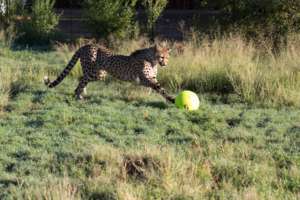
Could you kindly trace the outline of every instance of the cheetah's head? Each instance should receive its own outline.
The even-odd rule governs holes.
[[[166,47],[162,47],[158,45],[155,45],[155,56],[160,66],[164,67],[167,66],[169,58],[170,49]]]

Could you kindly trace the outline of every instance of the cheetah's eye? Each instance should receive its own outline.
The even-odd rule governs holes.
[[[164,59],[164,57],[162,56],[159,58]]]

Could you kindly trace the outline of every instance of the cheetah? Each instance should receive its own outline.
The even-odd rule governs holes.
[[[96,69],[96,65],[103,62],[103,60],[107,58],[108,57],[113,55],[111,51],[103,46],[99,45],[100,46],[96,45],[89,44],[79,48],[74,54],[69,62],[67,66],[63,71],[57,78],[57,79],[51,82],[47,76],[44,77],[44,80],[45,84],[52,88],[56,86],[61,83],[64,78],[70,73],[71,70],[75,65],[79,58],[80,59],[80,63],[82,67],[83,77],[87,77],[90,81],[103,80],[107,74],[104,70],[98,70]]]
[[[168,101],[174,103],[174,98],[166,93],[165,89],[161,87],[156,78],[158,65],[165,67],[168,63],[170,49],[157,45],[147,48],[138,50],[132,53],[128,56],[120,55],[113,55],[111,51],[102,46],[97,47],[92,45],[86,45],[77,50],[69,62],[67,66],[55,80],[51,82],[48,77],[44,77],[44,83],[50,88],[57,86],[69,73],[79,59],[81,63],[83,74],[75,91],[75,96],[78,100],[83,99],[82,93],[85,89],[89,82],[103,79],[107,73],[118,79],[125,81],[137,82],[141,85],[152,89],[164,97]]]

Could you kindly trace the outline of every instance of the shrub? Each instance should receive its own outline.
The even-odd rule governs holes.
[[[32,12],[28,17],[24,16],[21,22],[17,26],[17,31],[18,37],[15,43],[22,44],[36,45],[45,44],[49,44],[51,39],[53,39],[57,32],[56,27],[59,21],[59,16],[55,13],[53,9],[55,0],[34,0],[32,8]]]
[[[10,24],[13,23],[16,15],[21,13],[23,9],[22,8],[22,4],[17,0],[0,0],[0,29],[4,30],[9,27]]]
[[[22,14],[23,10],[23,8],[21,2],[17,0],[0,0],[0,30],[2,33],[0,40],[4,42],[8,45],[10,45],[11,41],[14,39],[15,35],[15,26],[16,16]]]
[[[153,38],[154,36],[154,31],[155,23],[163,10],[166,6],[168,2],[168,0],[143,0],[143,5],[145,6],[147,19],[147,30],[149,34],[150,32],[150,37]]]
[[[298,31],[300,27],[300,18],[299,14],[300,10],[300,1],[288,0],[220,0],[215,0],[206,5],[209,7],[213,4],[216,9],[221,10],[224,14],[218,21],[221,26],[225,31],[232,30],[236,31],[237,29],[243,32],[249,38],[257,38],[257,37],[265,39],[266,38],[271,39],[274,43],[275,47],[279,45],[282,40],[286,42],[286,36],[291,32]]]
[[[87,28],[90,29],[97,38],[108,38],[108,36],[112,36],[120,38],[125,38],[133,35],[136,25],[134,22],[134,18],[135,14],[134,8],[136,4],[136,0],[128,0],[130,1],[122,0],[87,0],[84,4],[84,15],[87,20]]]

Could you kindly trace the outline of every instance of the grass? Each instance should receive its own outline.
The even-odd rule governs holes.
[[[180,51],[174,52],[174,56],[171,60],[170,66],[172,66],[172,70],[167,70],[163,72],[160,78],[162,83],[175,90],[183,88],[189,88],[200,93],[237,94],[242,102],[252,104],[267,106],[299,106],[300,99],[299,92],[300,85],[299,78],[300,63],[299,54],[299,37],[294,35],[290,37],[288,46],[282,51],[280,55],[275,56],[272,52],[270,47],[266,43],[263,53],[250,42],[246,42],[241,36],[230,36],[226,38],[216,39],[212,41],[205,39],[198,43],[194,41],[187,42]]]
[[[177,89],[188,88],[199,92],[201,106],[198,111],[190,112],[179,110],[173,105],[165,103],[162,97],[134,85],[109,79],[105,81],[92,83],[88,87],[88,96],[84,102],[74,101],[73,94],[80,71],[76,71],[59,86],[52,90],[46,88],[42,81],[44,74],[56,75],[62,69],[71,53],[62,47],[56,51],[42,52],[27,50],[13,51],[1,45],[0,54],[0,199],[168,199],[172,200],[205,199],[300,199],[300,193],[300,112],[297,102],[298,78],[293,77],[290,70],[297,65],[297,51],[291,48],[278,57],[273,57],[269,54],[257,58],[254,48],[237,39],[218,40],[211,44],[203,42],[201,46],[196,47],[185,43],[183,52],[175,50],[171,59],[170,67],[160,71],[160,82],[175,94]],[[117,50],[122,53],[127,53],[136,47],[142,45],[142,41],[135,41],[131,46],[126,43]]]

